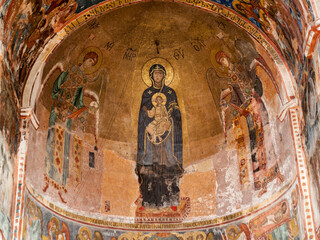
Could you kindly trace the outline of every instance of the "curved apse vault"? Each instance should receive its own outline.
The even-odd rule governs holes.
[[[292,92],[288,72],[277,53],[258,31],[253,36],[229,20],[212,11],[206,11],[180,3],[164,2],[143,2],[110,11],[71,31],[67,26],[64,33],[69,32],[46,59],[36,80],[34,91],[27,100],[33,105],[40,124],[38,129],[31,128],[28,149],[35,149],[28,152],[26,209],[35,209],[42,214],[44,225],[58,222],[59,228],[67,226],[73,237],[80,233],[80,226],[93,227],[90,231],[93,235],[96,227],[105,236],[118,237],[126,231],[140,230],[145,232],[162,230],[179,231],[182,237],[187,237],[187,230],[208,228],[193,234],[208,238],[209,228],[213,236],[229,233],[262,235],[274,228],[263,212],[267,207],[269,215],[274,217],[278,224],[292,222],[299,233],[298,201],[296,185],[295,156],[289,116],[279,120],[278,115]],[[149,77],[150,68],[158,64],[165,69],[166,78],[161,85],[161,95]],[[126,238],[138,238],[128,231]],[[36,214],[30,210],[26,215]],[[178,164],[170,162],[172,157]],[[156,118],[157,110],[161,116]],[[147,158],[154,164],[149,165]]]

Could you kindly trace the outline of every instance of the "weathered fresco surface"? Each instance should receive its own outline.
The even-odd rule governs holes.
[[[105,240],[110,239],[114,240],[121,239],[135,240],[142,239],[233,239],[245,240],[256,239],[272,239],[276,240],[283,239],[303,239],[303,225],[300,218],[301,210],[299,206],[300,199],[297,185],[293,185],[289,191],[284,196],[271,206],[251,216],[225,225],[205,228],[200,227],[196,230],[188,231],[184,230],[171,230],[170,233],[166,232],[130,231],[94,227],[85,225],[60,217],[47,209],[35,201],[31,195],[27,194],[25,199],[26,209],[24,214],[23,239],[30,239],[34,240],[43,239],[68,239],[72,240],[85,239]]]
[[[277,117],[283,103],[284,91],[277,71],[268,53],[243,31],[224,19],[180,4],[162,4],[155,2],[118,10],[90,20],[80,29],[74,31],[48,59],[42,78],[42,90],[35,111],[40,121],[40,129],[30,129],[30,149],[36,149],[28,154],[27,181],[46,200],[59,203],[60,207],[88,215],[93,213],[97,216],[129,222],[173,222],[194,221],[199,218],[211,219],[239,212],[270,198],[290,183],[297,173],[291,170],[295,160],[288,116],[281,123]],[[0,23],[2,64],[7,83],[1,90],[1,144],[2,172],[1,199],[9,200],[1,208],[1,234],[9,239],[12,207],[13,162],[17,149],[19,123],[17,105],[8,99],[20,100],[24,83],[33,64],[45,44],[61,30],[65,24],[79,13],[103,1],[30,1],[1,1]],[[314,19],[312,14],[304,16],[302,7],[311,8],[308,0],[303,7],[298,1],[261,1],[227,0],[217,2],[237,12],[260,29],[280,51],[296,81],[303,111],[303,126],[314,195],[319,196],[320,184],[318,143],[319,87],[319,65],[303,57],[303,44],[307,23]],[[294,193],[274,204],[273,208],[244,221],[227,226],[195,232],[181,232],[169,235],[150,233],[126,233],[118,231],[105,231],[80,225],[53,215],[28,197],[25,204],[25,224],[23,232],[24,239],[60,239],[149,238],[244,239],[259,238],[264,239],[299,238],[302,227],[298,227],[299,210]],[[159,92],[143,82],[143,66],[154,57],[164,59],[172,65],[173,79],[169,84],[162,78],[164,92],[153,100],[143,95]],[[139,152],[142,148],[145,155],[152,154],[152,164],[139,164]],[[144,113],[147,121],[138,121]],[[179,163],[170,164],[170,156]],[[140,129],[145,135],[139,140]],[[199,2],[187,1],[191,5]],[[2,91],[12,85],[9,91]],[[316,197],[315,205],[320,205]],[[115,21],[121,15],[121,21]]]
[[[58,1],[46,0],[32,1],[20,0],[18,1],[6,0],[1,2],[0,7],[2,7],[0,15],[1,19],[0,28],[4,31],[2,43],[6,49],[5,59],[9,67],[8,71],[12,80],[15,84],[15,88],[19,97],[21,94],[22,88],[30,68],[43,47],[68,21],[81,12],[103,1],[100,0],[80,1]],[[250,21],[263,31],[277,46],[285,58],[293,74],[297,76],[302,69],[303,59],[302,55],[303,37],[305,34],[307,22],[312,21],[312,15],[304,16],[303,7],[310,8],[310,4],[307,0],[302,8],[300,1],[294,0],[286,1],[276,0],[256,1],[234,0],[215,1],[216,2],[234,10]],[[93,20],[87,23],[94,27],[95,21]],[[197,2],[189,1],[192,5]],[[125,4],[120,1],[119,4]]]
[[[27,182],[48,202],[58,202],[62,209],[82,211],[84,215],[96,214],[112,219],[119,217],[125,222],[179,222],[195,220],[200,217],[213,218],[235,213],[269,199],[293,180],[296,174],[291,167],[295,162],[288,115],[282,122],[277,118],[285,95],[279,74],[267,52],[242,30],[222,18],[187,6],[170,3],[147,3],[119,9],[97,18],[94,27],[86,25],[71,34],[52,54],[48,59],[42,75],[42,89],[35,111],[40,123],[39,129],[30,129],[29,149],[36,149],[28,153]],[[125,16],[122,22],[117,21],[117,15]],[[173,13],[177,19],[168,20]]]
[[[69,162],[71,162],[72,169],[75,173],[73,183],[75,186],[81,182],[82,172],[82,153],[84,149],[89,150],[86,157],[90,158],[88,166],[94,168],[95,164],[95,158],[97,158],[97,146],[99,114],[98,108],[100,103],[99,101],[102,90],[107,84],[107,72],[105,69],[99,70],[102,60],[102,54],[98,48],[90,47],[83,51],[79,57],[79,65],[74,65],[65,70],[60,68],[52,69],[52,73],[58,75],[53,84],[51,94],[52,102],[49,119],[49,126],[46,144],[45,166],[46,168],[45,179],[46,183],[43,189],[45,191],[50,185],[59,190],[60,198],[64,201],[60,191],[66,192],[65,184],[69,176]],[[92,137],[92,141],[88,141],[85,147],[83,143],[84,133],[89,133]],[[80,133],[71,136],[70,131],[74,130]],[[68,159],[71,154],[73,159]]]
[[[14,183],[14,179],[13,175],[14,171],[14,160],[17,153],[18,142],[19,124],[19,118],[15,104],[11,98],[9,90],[4,79],[0,83],[0,110],[1,108],[0,117],[0,204],[0,235],[2,238],[9,239],[11,235],[12,213],[13,203],[12,205],[14,190],[13,192]]]

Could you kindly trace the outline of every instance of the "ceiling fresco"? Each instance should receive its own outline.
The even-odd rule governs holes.
[[[116,7],[121,7],[129,4],[133,2],[128,0],[124,1],[119,0],[110,2],[96,1],[55,1],[45,0],[29,1],[25,0],[13,1],[8,0],[1,2],[1,26],[4,30],[3,39],[3,44],[8,51],[5,57],[9,68],[6,74],[8,79],[15,79],[13,83],[17,93],[18,98],[20,98],[26,78],[30,72],[32,66],[46,44],[68,23],[82,14],[83,18],[89,25],[94,26],[95,22],[93,17]],[[256,1],[232,0],[224,0],[222,1],[214,1],[220,6],[224,6],[251,22],[264,33],[275,45],[284,57],[292,73],[298,77],[299,73],[302,68],[301,64],[302,56],[303,37],[307,28],[306,24],[313,19],[306,10],[310,5],[309,1],[299,1],[295,0],[287,1],[276,0]],[[182,2],[204,8],[211,2],[199,1],[188,1]]]
[[[162,2],[147,2],[115,10],[96,18],[93,24],[87,24],[72,32],[50,55],[43,70],[40,95],[35,109],[40,125],[38,129],[30,129],[29,149],[35,149],[28,154],[27,176],[28,190],[39,201],[64,215],[85,215],[88,222],[95,221],[95,215],[107,221],[121,221],[127,223],[179,223],[187,221],[196,221],[200,218],[213,219],[228,215],[235,218],[259,208],[261,201],[269,202],[278,197],[295,178],[296,174],[289,166],[294,163],[293,145],[288,117],[281,121],[277,118],[285,95],[281,78],[273,60],[265,49],[244,31],[221,17],[186,5]]]
[[[313,239],[315,222],[320,237],[319,214],[310,215],[311,204],[319,209],[320,175],[319,134],[319,55],[309,59],[304,56],[307,30],[315,17],[310,0],[193,0],[157,1],[122,0],[2,0],[0,4],[0,47],[1,71],[0,156],[4,160],[0,166],[0,198],[7,203],[0,207],[0,238],[32,240],[49,239],[77,240],[82,239],[134,240],[143,239]],[[33,118],[30,122],[24,114],[27,107]],[[303,177],[307,168],[311,179]],[[26,176],[20,172],[26,165]]]

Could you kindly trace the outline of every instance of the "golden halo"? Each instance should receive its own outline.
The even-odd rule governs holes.
[[[84,240],[82,234],[85,230],[88,234],[90,239],[92,238],[92,234],[89,228],[85,227],[81,227],[79,230],[79,236],[81,240]]]
[[[140,238],[140,239],[145,240],[145,239],[149,239],[153,236],[150,234],[145,234],[141,237]]]
[[[132,240],[133,238],[134,237],[130,236],[130,233],[126,233],[122,234],[119,238],[119,240],[123,240],[127,239],[128,240]]]
[[[172,66],[166,59],[157,57],[159,58],[153,58],[147,61],[142,68],[142,79],[147,86],[150,87],[152,86],[152,81],[149,76],[149,71],[151,67],[155,64],[161,64],[165,69],[166,70],[165,85],[169,86],[171,83],[172,82],[174,73],[173,72],[173,68]]]
[[[206,240],[214,240],[215,238],[213,232],[209,232],[207,235]]]
[[[198,231],[193,233],[193,239],[195,240],[199,240],[197,238],[198,236],[202,236],[202,240],[205,240],[206,238],[206,236],[204,232]]]
[[[83,63],[84,57],[85,57],[87,53],[92,52],[96,53],[98,55],[98,59],[96,64],[90,68],[84,69],[83,73],[88,75],[93,73],[97,71],[100,67],[102,63],[102,53],[99,48],[95,47],[88,47],[81,53],[78,59],[78,65],[84,64]]]
[[[37,209],[35,203],[31,201],[28,199],[29,201],[27,205],[27,210],[26,214],[29,216],[33,217],[37,215]]]
[[[187,240],[191,238],[192,240],[193,238],[193,232],[186,232],[184,235],[184,239]]]
[[[211,62],[217,72],[220,77],[226,76],[228,73],[228,68],[223,66],[216,61],[216,54],[221,51],[225,53],[229,58],[231,62],[235,63],[236,61],[234,54],[230,53],[233,51],[226,46],[220,42],[216,42],[218,43],[214,44],[215,47],[211,50],[210,56]]]
[[[175,233],[173,234],[180,240],[185,240],[185,238],[183,234]]]
[[[36,210],[36,206],[34,202],[30,201],[29,204],[30,208],[34,208],[32,209]]]
[[[55,223],[58,229],[60,226],[59,220],[55,217],[52,217],[50,220],[50,222]]]
[[[165,105],[167,101],[167,100],[166,96],[162,93],[158,92],[160,93],[155,93],[152,97],[152,102],[153,106],[156,106],[156,99],[159,95],[163,100],[164,101],[160,104]]]
[[[240,233],[239,229],[236,225],[232,225],[228,227],[226,231],[228,237],[231,238],[230,233],[231,230],[233,229],[237,237],[238,237]]]

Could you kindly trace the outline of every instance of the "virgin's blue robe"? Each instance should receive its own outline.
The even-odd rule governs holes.
[[[138,130],[137,174],[139,175],[140,190],[143,200],[143,206],[157,207],[162,206],[170,206],[179,205],[179,179],[182,175],[183,171],[183,158],[181,114],[179,108],[175,91],[171,88],[167,86],[163,86],[161,93],[165,95],[167,99],[165,106],[167,110],[171,124],[171,127],[161,136],[161,140],[157,139],[155,143],[151,142],[152,136],[147,132],[146,128],[154,119],[154,117],[150,118],[144,108],[150,110],[154,107],[152,103],[152,96],[161,90],[151,86],[143,92],[139,115]]]

